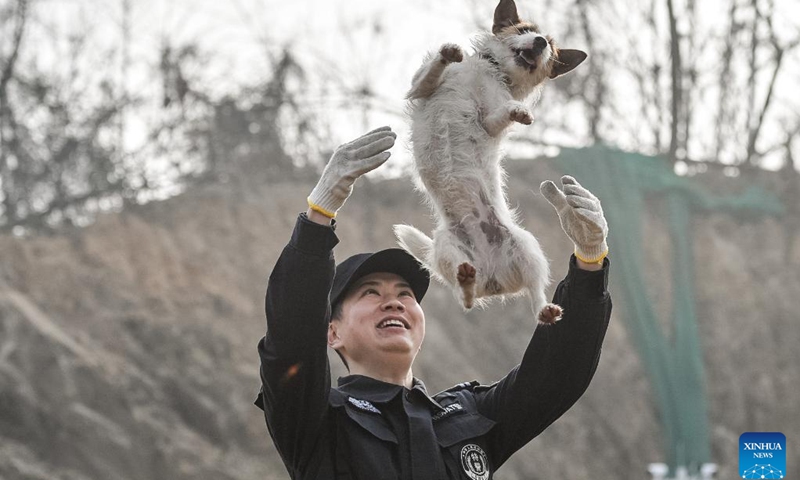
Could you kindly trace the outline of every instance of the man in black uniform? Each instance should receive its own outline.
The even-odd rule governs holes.
[[[542,184],[541,191],[557,210],[562,226],[576,247],[566,278],[559,283],[553,301],[565,310],[560,322],[537,327],[520,364],[498,383],[486,386],[470,381],[430,397],[423,383],[412,376],[412,365],[424,337],[425,319],[420,304],[429,284],[429,275],[410,255],[399,249],[356,255],[334,268],[333,248],[338,242],[333,218],[349,196],[356,178],[386,162],[396,135],[385,126],[337,148],[308,200],[309,210],[299,217],[290,241],[282,253],[270,277],[266,298],[267,334],[259,342],[262,388],[255,403],[264,410],[268,429],[292,479],[429,480],[487,480],[513,454],[568,410],[585,391],[596,369],[611,310],[611,300],[608,292],[607,227],[599,201],[570,177],[562,177],[563,191],[550,181]],[[351,373],[331,388],[327,347],[335,349]]]

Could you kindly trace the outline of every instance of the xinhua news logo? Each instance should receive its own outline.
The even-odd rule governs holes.
[[[783,479],[786,474],[786,438],[784,434],[777,432],[747,432],[740,435],[739,468],[741,479]]]

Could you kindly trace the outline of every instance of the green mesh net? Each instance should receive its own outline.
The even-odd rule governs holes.
[[[610,257],[614,260],[611,282],[622,294],[622,317],[652,385],[663,430],[664,460],[673,476],[677,466],[686,466],[690,473],[696,473],[700,466],[711,461],[707,393],[705,387],[703,360],[695,307],[694,262],[692,251],[691,218],[693,211],[724,211],[741,216],[754,217],[782,214],[784,209],[778,198],[755,186],[737,196],[719,196],[710,194],[693,179],[676,175],[665,159],[624,152],[600,146],[581,149],[563,149],[554,162],[564,173],[572,175],[601,199],[609,226]],[[663,331],[646,287],[642,230],[646,200],[666,202],[667,222],[671,242],[672,298],[672,317],[666,324],[672,328],[671,338]]]

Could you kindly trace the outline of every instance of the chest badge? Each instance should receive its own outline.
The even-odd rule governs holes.
[[[462,448],[460,456],[463,469],[472,480],[487,480],[489,476],[489,469],[487,456],[483,449],[477,445],[473,444],[468,444]]]

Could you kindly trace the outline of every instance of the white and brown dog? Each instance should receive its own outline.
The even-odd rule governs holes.
[[[438,278],[455,287],[465,310],[490,298],[527,294],[540,321],[552,324],[561,314],[561,308],[546,302],[545,289],[550,282],[549,265],[536,238],[518,224],[506,201],[500,146],[505,130],[514,123],[531,124],[533,119],[525,101],[535,102],[544,80],[568,73],[588,56],[582,51],[557,48],[552,38],[541,33],[537,25],[519,20],[514,0],[501,0],[495,11],[492,32],[479,35],[473,42],[475,53],[465,57],[457,44],[444,44],[436,54],[429,55],[414,77],[408,94],[414,156],[420,189],[425,192],[435,212],[436,226],[432,239],[414,227],[402,224],[394,227],[400,245],[424,264]]]

